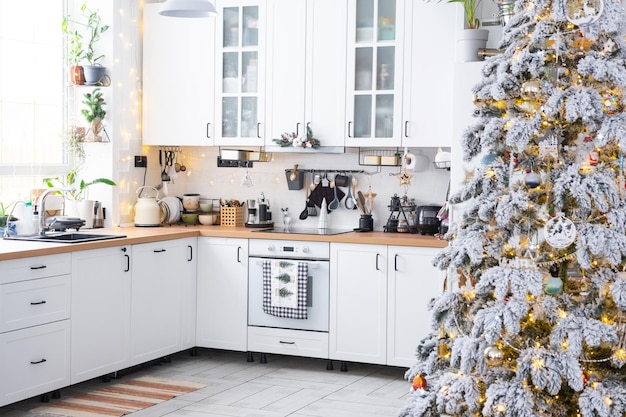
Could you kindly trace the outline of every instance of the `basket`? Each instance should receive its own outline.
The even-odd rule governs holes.
[[[226,207],[222,206],[220,209],[220,224],[223,226],[233,226],[231,227],[239,226],[243,226],[243,207]]]

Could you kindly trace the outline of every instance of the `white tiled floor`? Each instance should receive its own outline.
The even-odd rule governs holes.
[[[192,357],[186,351],[173,356],[171,362],[147,366],[122,374],[121,379],[129,379],[144,375],[200,382],[206,384],[205,388],[129,415],[133,417],[327,417],[373,417],[394,416],[404,404],[411,385],[403,379],[405,368],[348,363],[348,372],[340,372],[340,362],[334,361],[334,371],[326,371],[326,360],[272,355],[267,355],[268,362],[264,364],[259,363],[259,354],[255,355],[256,362],[246,362],[246,353],[203,349],[198,349],[198,355]],[[27,411],[42,405],[36,397],[0,409],[0,417],[35,417]],[[86,392],[105,383],[97,379],[60,390],[63,397],[68,396],[75,392]]]

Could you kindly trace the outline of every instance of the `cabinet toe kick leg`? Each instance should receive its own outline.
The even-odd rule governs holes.
[[[334,370],[333,363],[334,362],[330,359],[328,359],[327,361],[326,370],[328,371],[330,371]]]
[[[260,362],[260,363],[264,364],[267,363],[267,357],[265,353],[261,353]]]
[[[341,363],[340,371],[343,372],[347,372],[348,370],[347,362],[343,361]]]
[[[252,352],[248,351],[247,354],[247,362],[254,362],[254,357]]]

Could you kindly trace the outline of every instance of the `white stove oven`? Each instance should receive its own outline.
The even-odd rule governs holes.
[[[329,266],[330,246],[327,242],[251,239],[249,243],[248,322],[248,351],[261,353],[261,362],[266,362],[265,353],[272,353],[324,358],[328,358],[329,298]],[[295,263],[306,262],[307,269],[306,292],[306,319],[283,317],[267,313],[263,309],[264,288],[263,279],[263,262],[270,260],[287,260]]]

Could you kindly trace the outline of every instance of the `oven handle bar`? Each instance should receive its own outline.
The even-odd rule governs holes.
[[[320,267],[318,262],[314,261],[297,261],[300,262],[307,262],[308,268],[311,269],[317,269]],[[263,261],[261,260],[257,260],[256,263],[257,266],[263,266]]]

